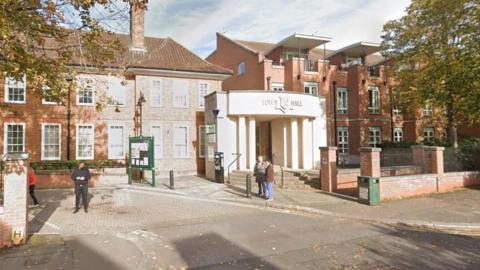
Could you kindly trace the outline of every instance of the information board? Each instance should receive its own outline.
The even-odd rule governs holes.
[[[129,150],[130,155],[129,162],[130,167],[148,169],[152,169],[154,166],[154,137],[145,137],[141,136],[139,137],[129,137],[129,146],[130,152]]]

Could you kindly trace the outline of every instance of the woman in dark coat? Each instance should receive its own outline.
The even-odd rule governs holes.
[[[254,170],[255,181],[257,182],[258,186],[258,196],[264,197],[266,192],[265,173],[266,165],[264,161],[262,156],[259,156],[255,165]]]

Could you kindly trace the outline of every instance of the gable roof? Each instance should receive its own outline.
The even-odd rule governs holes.
[[[172,39],[168,38],[145,37],[145,51],[133,51],[128,49],[123,52],[117,52],[113,60],[105,64],[104,67],[121,68],[139,68],[161,70],[181,71],[207,73],[226,74],[233,74],[230,70],[208,62],[192,52]],[[113,34],[113,37],[117,39],[126,48],[130,48],[130,36],[125,34]],[[94,66],[80,57],[80,53],[77,51],[73,58],[72,65],[79,66],[85,65],[88,66]],[[111,37],[104,37],[107,38],[113,38]]]

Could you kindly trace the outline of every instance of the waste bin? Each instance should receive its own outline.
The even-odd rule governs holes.
[[[357,191],[358,197],[358,202],[363,204],[372,205],[378,205],[380,200],[379,179],[378,177],[360,176],[359,175],[357,179],[358,185]]]

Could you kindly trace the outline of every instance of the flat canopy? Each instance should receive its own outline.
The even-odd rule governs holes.
[[[267,55],[276,48],[280,47],[280,46],[289,48],[312,49],[331,41],[331,38],[311,35],[297,34],[293,34],[274,45],[268,52],[264,53]]]
[[[360,57],[369,55],[380,51],[381,47],[379,43],[365,42],[358,42],[335,51],[328,55],[327,54],[327,58],[329,58],[340,53],[342,53],[349,57]]]

